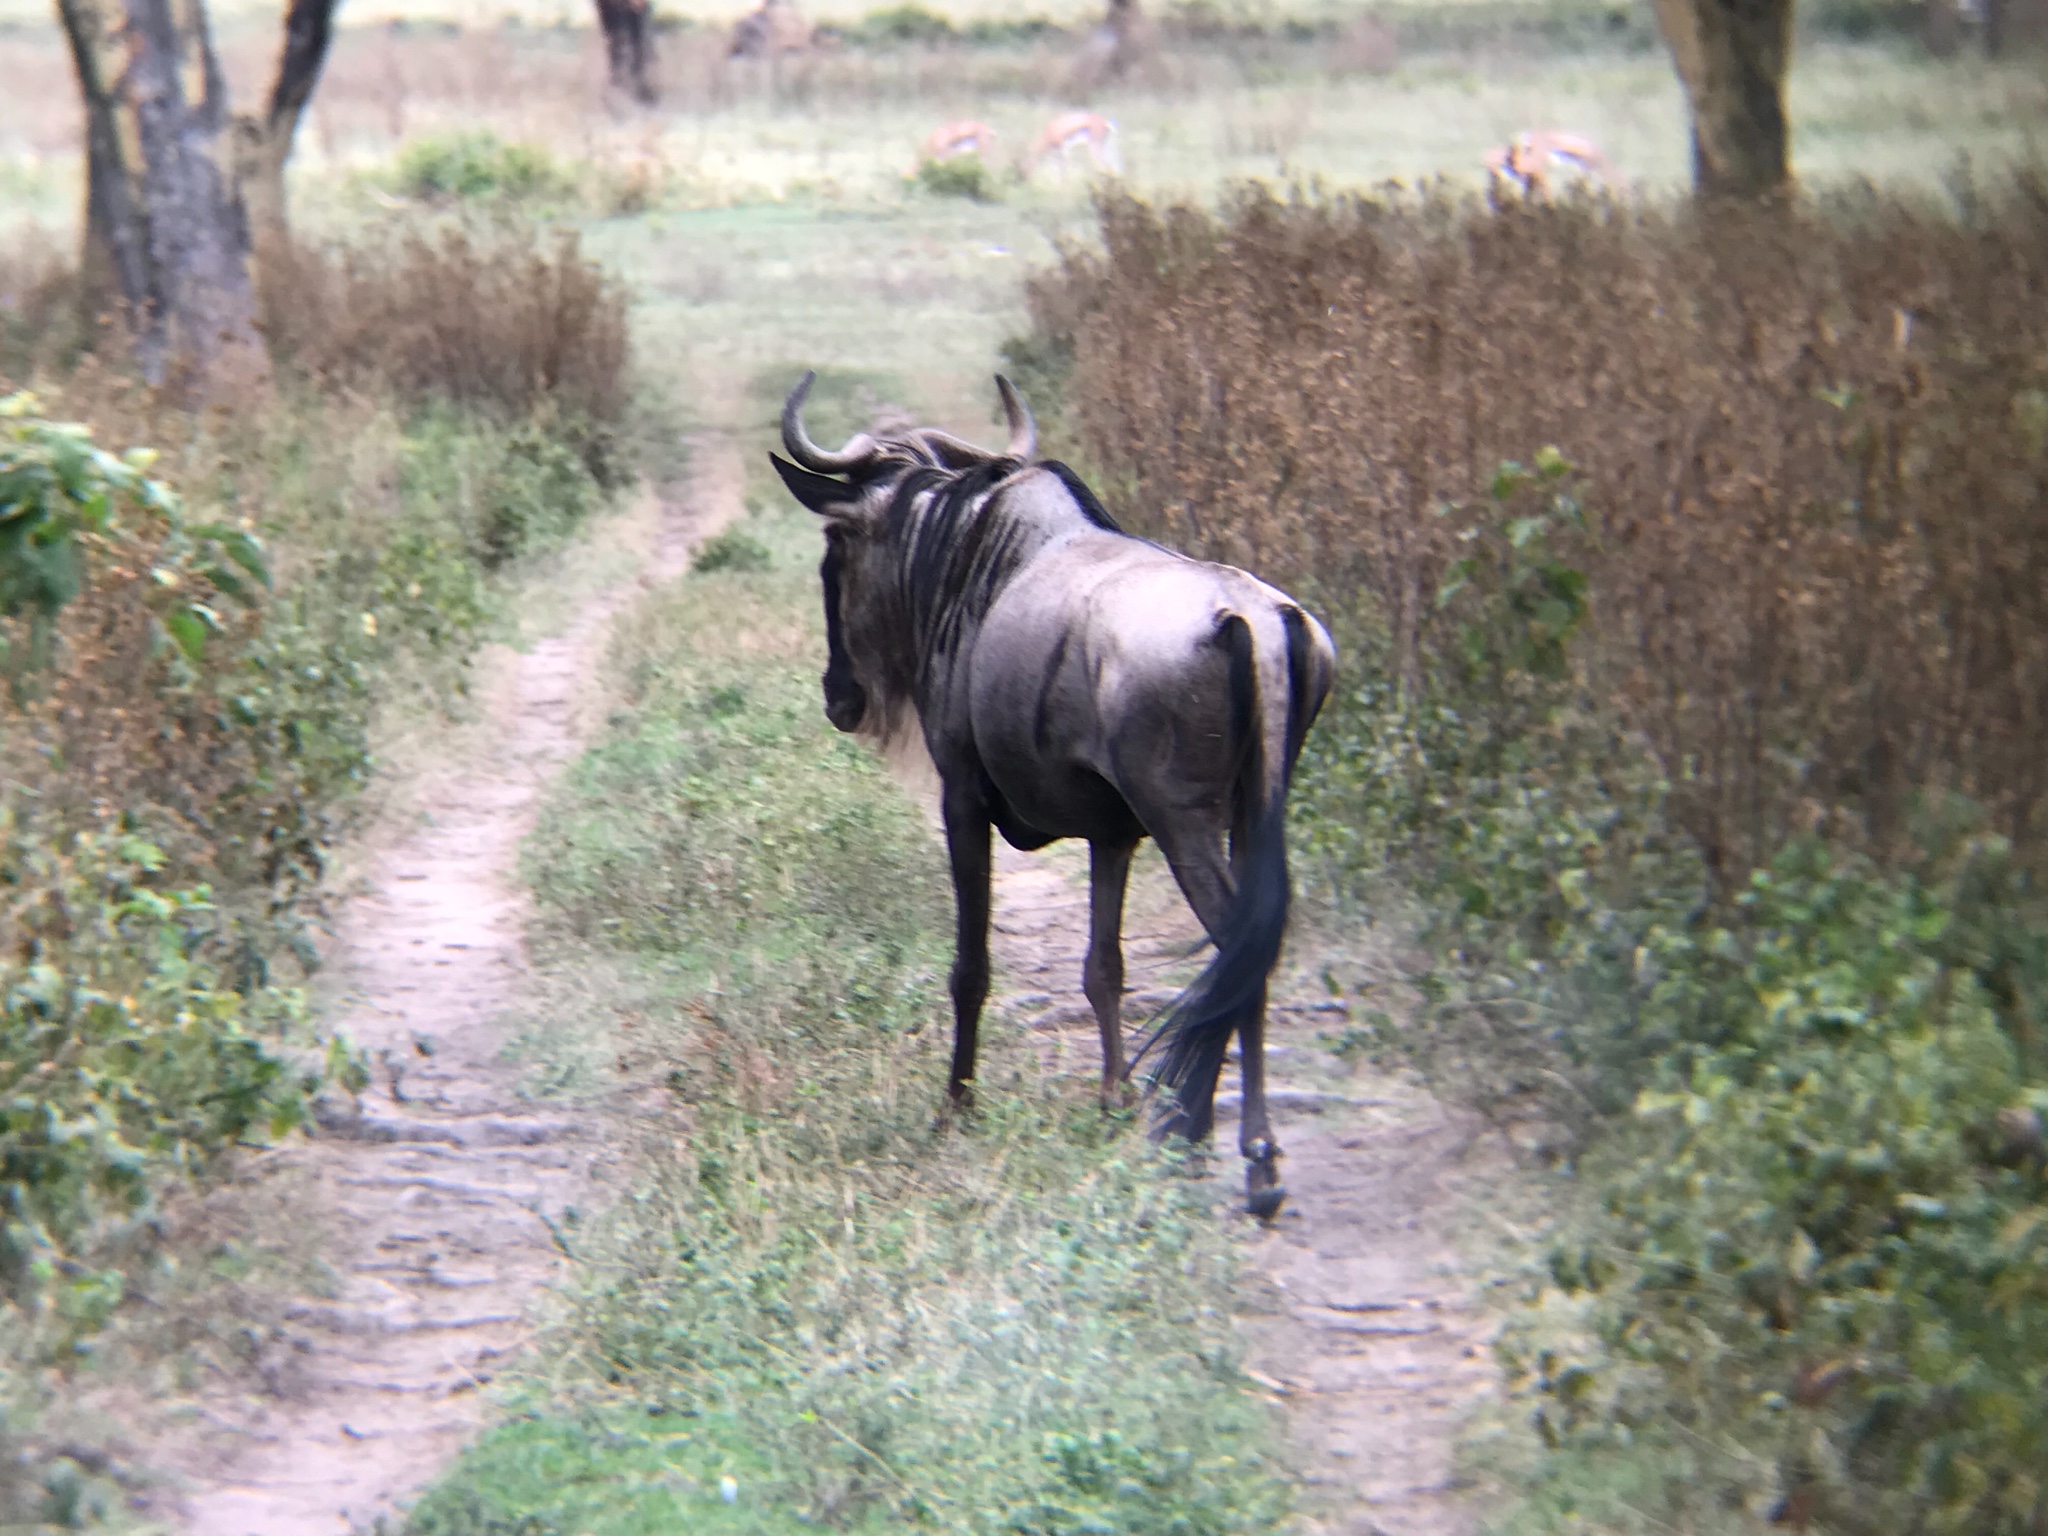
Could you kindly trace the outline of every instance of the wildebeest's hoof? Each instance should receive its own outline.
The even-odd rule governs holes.
[[[1266,1221],[1273,1219],[1283,1207],[1287,1192],[1279,1177],[1277,1166],[1277,1148],[1246,1160],[1247,1209],[1257,1220]]]

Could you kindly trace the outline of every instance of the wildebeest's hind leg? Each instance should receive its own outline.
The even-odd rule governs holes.
[[[1204,828],[1154,824],[1153,831],[1192,909],[1212,938],[1221,943],[1223,925],[1239,889],[1237,876],[1250,856],[1249,829],[1240,817],[1230,836],[1230,855],[1226,861],[1221,836]],[[1243,1097],[1240,1119],[1240,1150],[1246,1161],[1247,1209],[1262,1220],[1276,1216],[1287,1196],[1278,1174],[1279,1149],[1272,1135],[1265,1091],[1263,1032],[1267,988],[1261,978],[1254,1002],[1240,1015],[1236,1032],[1240,1041]],[[1179,1134],[1196,1143],[1208,1137],[1213,1127],[1213,1100],[1228,1047],[1228,1034],[1209,1042],[1179,1090],[1179,1109],[1160,1124],[1162,1134]]]
[[[985,808],[977,798],[948,787],[943,796],[943,815],[956,902],[956,955],[950,979],[956,1030],[948,1093],[954,1105],[970,1104],[977,1049],[979,1017],[985,1001],[990,979],[989,938],[991,891],[991,823]]]
[[[1194,914],[1213,940],[1221,936],[1235,890],[1225,857],[1221,831],[1199,823],[1189,824],[1186,819],[1154,816],[1146,821]],[[1212,1050],[1205,1050],[1189,1075],[1177,1085],[1178,1109],[1168,1114],[1157,1129],[1161,1135],[1180,1135],[1195,1144],[1208,1138],[1213,1128],[1213,1100],[1228,1044],[1227,1036],[1214,1041]]]
[[[1265,1019],[1265,997],[1262,991],[1257,1010],[1240,1026],[1242,1097],[1240,1124],[1240,1151],[1246,1161],[1247,1203],[1250,1213],[1263,1220],[1276,1215],[1287,1197],[1276,1167],[1280,1150],[1272,1136],[1265,1090],[1263,1031]]]
[[[1125,1072],[1121,1012],[1124,972],[1120,933],[1128,875],[1136,844],[1093,841],[1091,845],[1091,936],[1084,969],[1084,990],[1097,1017],[1103,1048],[1101,1096],[1104,1108],[1114,1107],[1122,1097]]]

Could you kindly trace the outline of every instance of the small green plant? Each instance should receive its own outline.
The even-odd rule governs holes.
[[[931,195],[960,198],[981,202],[999,201],[1000,193],[990,169],[979,154],[963,154],[944,159],[926,159],[920,164],[917,174],[918,185]]]
[[[77,1242],[103,1225],[145,1209],[166,1174],[190,1174],[248,1135],[277,1137],[301,1122],[318,1074],[291,1068],[278,1050],[304,1016],[297,992],[271,989],[239,994],[201,952],[215,913],[209,889],[164,887],[162,850],[134,836],[107,831],[52,841],[45,828],[0,809],[0,934],[8,941],[0,966],[0,1301],[54,1306],[73,1336],[94,1332],[122,1297],[121,1275],[83,1268],[72,1259]],[[329,1068],[348,1076],[350,1061],[336,1049]]]
[[[478,556],[485,569],[493,569],[530,550],[568,535],[591,514],[602,494],[583,455],[561,437],[528,424],[511,433],[485,493]]]
[[[92,558],[146,560],[152,581],[151,611],[166,650],[196,663],[221,623],[218,605],[222,598],[249,604],[270,581],[260,543],[251,531],[220,523],[186,523],[177,494],[147,475],[156,455],[143,449],[117,457],[95,446],[86,426],[45,419],[35,395],[19,393],[0,399],[0,671],[18,692],[30,673],[49,667],[59,613],[79,595]]]
[[[1554,682],[1568,677],[1568,646],[1586,625],[1590,612],[1585,571],[1567,559],[1561,546],[1573,535],[1588,533],[1586,514],[1573,487],[1574,469],[1554,446],[1539,450],[1532,469],[1511,460],[1500,467],[1490,484],[1488,509],[1467,521],[1456,537],[1466,550],[1450,563],[1434,601],[1441,612],[1469,590],[1480,598],[1481,609],[1458,623],[1459,650],[1469,671],[1466,687],[1498,688],[1508,674],[1522,673]]]
[[[947,42],[958,36],[957,30],[948,18],[914,0],[870,11],[845,30],[846,41],[859,45],[900,46],[907,44]]]
[[[773,563],[770,551],[757,539],[738,529],[729,529],[706,541],[693,558],[692,569],[699,573],[711,573],[719,571],[756,572],[768,570]]]
[[[565,195],[574,189],[574,179],[546,149],[535,145],[507,142],[485,129],[419,138],[403,148],[393,170],[393,184],[402,195],[425,201],[531,200]]]

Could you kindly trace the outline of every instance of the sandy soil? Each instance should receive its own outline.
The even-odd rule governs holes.
[[[597,670],[612,621],[641,589],[680,576],[694,544],[738,510],[741,471],[735,452],[720,438],[697,443],[688,493],[659,506],[643,573],[590,596],[558,635],[484,669],[488,722],[481,749],[421,785],[411,818],[370,837],[340,919],[329,969],[344,980],[349,1007],[335,1022],[372,1059],[373,1083],[358,1101],[326,1105],[320,1135],[296,1151],[309,1233],[325,1231],[332,1293],[298,1298],[288,1307],[288,1344],[260,1372],[263,1390],[202,1406],[217,1450],[189,1467],[183,1523],[194,1536],[343,1536],[394,1516],[479,1429],[485,1384],[530,1334],[532,1303],[557,1270],[553,1224],[584,1188],[587,1166],[605,1152],[594,1122],[537,1110],[517,1093],[520,1067],[504,1058],[501,1022],[522,996],[527,908],[516,857],[549,785],[583,747],[593,726]]]
[[[1487,1321],[1451,1236],[1464,1182],[1487,1174],[1496,1156],[1468,1123],[1410,1085],[1345,1067],[1317,1037],[1342,1032],[1347,1005],[1300,985],[1310,969],[1297,958],[1276,973],[1268,1042],[1269,1095],[1290,1198],[1277,1220],[1265,1227],[1235,1213],[1256,1285],[1246,1299],[1247,1369],[1282,1405],[1292,1428],[1304,1488],[1303,1530],[1325,1536],[1464,1536],[1476,1521],[1453,1476],[1453,1445],[1460,1422],[1496,1384]],[[1007,993],[996,1005],[1041,1035],[1049,1057],[1070,1071],[1099,1071],[1100,1040],[1079,983],[1087,939],[1086,857],[1079,845],[1025,855],[998,844],[994,948]],[[1128,1040],[1138,1040],[1199,962],[1187,956],[1201,935],[1162,862],[1147,849],[1134,872],[1126,924]],[[1210,1161],[1220,1212],[1241,1212],[1241,1163],[1235,1154],[1237,1094],[1231,1072],[1218,1099],[1217,1151]]]

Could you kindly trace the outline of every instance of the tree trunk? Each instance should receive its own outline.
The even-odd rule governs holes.
[[[291,0],[275,79],[264,112],[237,114],[234,124],[234,168],[256,252],[287,235],[284,172],[303,113],[317,83],[331,42],[333,15],[340,0]]]
[[[1104,24],[1112,41],[1107,71],[1110,79],[1121,79],[1126,76],[1144,51],[1144,28],[1138,0],[1110,0]]]
[[[1695,190],[1702,195],[1752,197],[1777,193],[1790,182],[1784,87],[1791,51],[1792,0],[1656,0],[1655,10],[1689,100],[1692,115]]]
[[[1994,58],[2048,45],[2048,0],[1985,0],[1983,12],[1984,40],[1987,54]]]
[[[607,52],[609,87],[644,105],[651,105],[658,99],[651,78],[652,53],[649,0],[595,0]]]
[[[199,383],[225,369],[261,369],[246,255],[248,239],[244,213],[225,155],[226,87],[212,50],[202,0],[57,0],[84,98],[88,129],[88,203],[84,266],[90,292],[97,281],[101,299],[117,298],[131,328],[143,377],[155,385],[178,372]]]
[[[1963,30],[1963,11],[1957,0],[1923,0],[1923,42],[1930,55],[1937,58],[1954,57],[1961,45]]]

